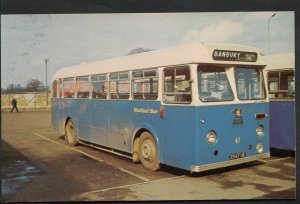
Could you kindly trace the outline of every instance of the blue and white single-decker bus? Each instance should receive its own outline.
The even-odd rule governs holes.
[[[197,172],[249,162],[270,156],[269,143],[269,99],[267,93],[265,67],[257,48],[247,46],[226,44],[193,43],[180,45],[170,48],[150,51],[109,60],[81,64],[64,68],[54,74],[52,82],[52,123],[55,130],[65,135],[65,139],[71,145],[82,143],[129,157],[135,162],[141,162],[143,166],[153,171],[158,170],[162,164],[184,169],[193,172]]]

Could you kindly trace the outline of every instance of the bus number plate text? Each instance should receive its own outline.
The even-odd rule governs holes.
[[[246,153],[245,152],[241,152],[239,153],[235,153],[230,155],[229,158],[231,160],[242,158],[246,157]]]

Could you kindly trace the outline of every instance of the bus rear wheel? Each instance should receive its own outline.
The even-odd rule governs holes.
[[[160,166],[160,165],[158,161],[158,152],[156,143],[152,136],[149,132],[143,132],[140,137],[140,139],[138,153],[139,158],[144,167],[151,170],[151,171],[155,171],[159,170]]]
[[[73,146],[77,145],[78,143],[78,141],[75,135],[75,127],[73,122],[70,118],[67,123],[65,127],[65,139],[68,143],[69,144]]]

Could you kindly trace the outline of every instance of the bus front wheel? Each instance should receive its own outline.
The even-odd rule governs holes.
[[[156,143],[152,136],[149,132],[143,132],[141,136],[140,137],[139,147],[138,154],[140,160],[144,167],[153,171],[157,171],[160,167],[160,165],[158,161],[158,152]]]
[[[68,121],[65,128],[65,139],[68,143],[69,144],[73,146],[77,145],[78,143],[78,141],[75,135],[75,127],[73,122],[71,119],[69,120]]]

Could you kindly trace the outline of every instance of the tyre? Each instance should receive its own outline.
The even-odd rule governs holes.
[[[78,144],[78,140],[75,134],[75,127],[73,122],[70,118],[67,123],[65,127],[65,139],[68,143],[69,144],[73,146],[77,145]]]
[[[140,137],[140,139],[138,153],[139,158],[144,167],[151,170],[151,171],[155,171],[159,170],[160,166],[159,162],[158,161],[158,151],[156,143],[152,136],[149,132],[143,132]]]

